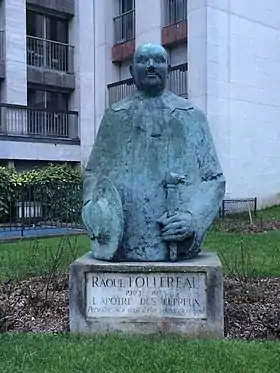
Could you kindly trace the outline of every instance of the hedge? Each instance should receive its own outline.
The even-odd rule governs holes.
[[[80,169],[75,169],[67,165],[52,165],[45,167],[23,172],[19,172],[14,169],[0,167],[0,222],[4,222],[11,219],[15,213],[17,201],[40,201],[43,211],[44,219],[57,220],[63,221],[76,219],[80,211],[82,199],[82,173]]]

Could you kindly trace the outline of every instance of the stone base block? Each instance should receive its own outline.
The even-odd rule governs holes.
[[[193,260],[171,263],[113,263],[98,261],[92,258],[91,252],[76,260],[70,267],[70,287],[69,291],[70,305],[70,331],[81,333],[111,333],[115,332],[148,334],[155,333],[176,333],[194,337],[223,337],[224,322],[223,309],[223,280],[221,263],[216,254],[204,252]]]

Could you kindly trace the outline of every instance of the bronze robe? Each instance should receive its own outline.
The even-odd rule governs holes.
[[[115,104],[105,113],[86,168],[84,178],[84,205],[90,200],[95,183],[105,176],[109,177],[119,192],[122,201],[124,217],[123,241],[114,260],[137,261],[164,261],[169,260],[169,245],[162,241],[157,221],[167,209],[168,203],[163,182],[167,172],[175,173],[186,176],[186,183],[177,186],[177,196],[172,203],[175,209],[191,213],[195,222],[196,230],[194,237],[186,240],[178,245],[178,259],[188,258],[197,255],[206,233],[217,214],[225,191],[225,182],[205,116],[188,101],[165,90],[162,95],[155,97],[145,97],[139,92]]]

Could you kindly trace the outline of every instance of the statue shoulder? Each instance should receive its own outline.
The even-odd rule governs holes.
[[[111,106],[111,111],[116,112],[123,110],[128,110],[131,106],[133,100],[132,97],[127,97],[119,101]]]
[[[182,112],[188,112],[188,115],[199,121],[206,120],[206,118],[202,110],[201,110],[197,107],[189,100],[167,91],[167,93],[165,97],[165,101],[172,111],[176,111],[178,110]]]
[[[193,104],[192,104],[190,100],[186,99],[175,94],[169,91],[165,91],[163,95],[163,98],[165,103],[169,108],[170,106],[171,111],[180,110],[185,111],[194,110],[195,108]]]

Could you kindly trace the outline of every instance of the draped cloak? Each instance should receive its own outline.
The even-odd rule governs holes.
[[[168,244],[162,240],[157,221],[168,208],[166,190],[163,184],[167,172],[174,173],[185,176],[185,183],[177,186],[177,197],[171,202],[176,210],[191,213],[195,224],[195,236],[181,243],[178,250],[179,259],[189,258],[189,250],[198,254],[205,235],[217,213],[225,192],[225,182],[207,122],[203,113],[186,100],[165,90],[161,95],[154,97],[145,97],[139,92],[117,103],[105,112],[84,174],[84,209],[90,200],[96,183],[104,177],[108,177],[118,190],[122,201],[124,220],[123,238],[115,260],[144,261],[164,261],[169,260]]]

